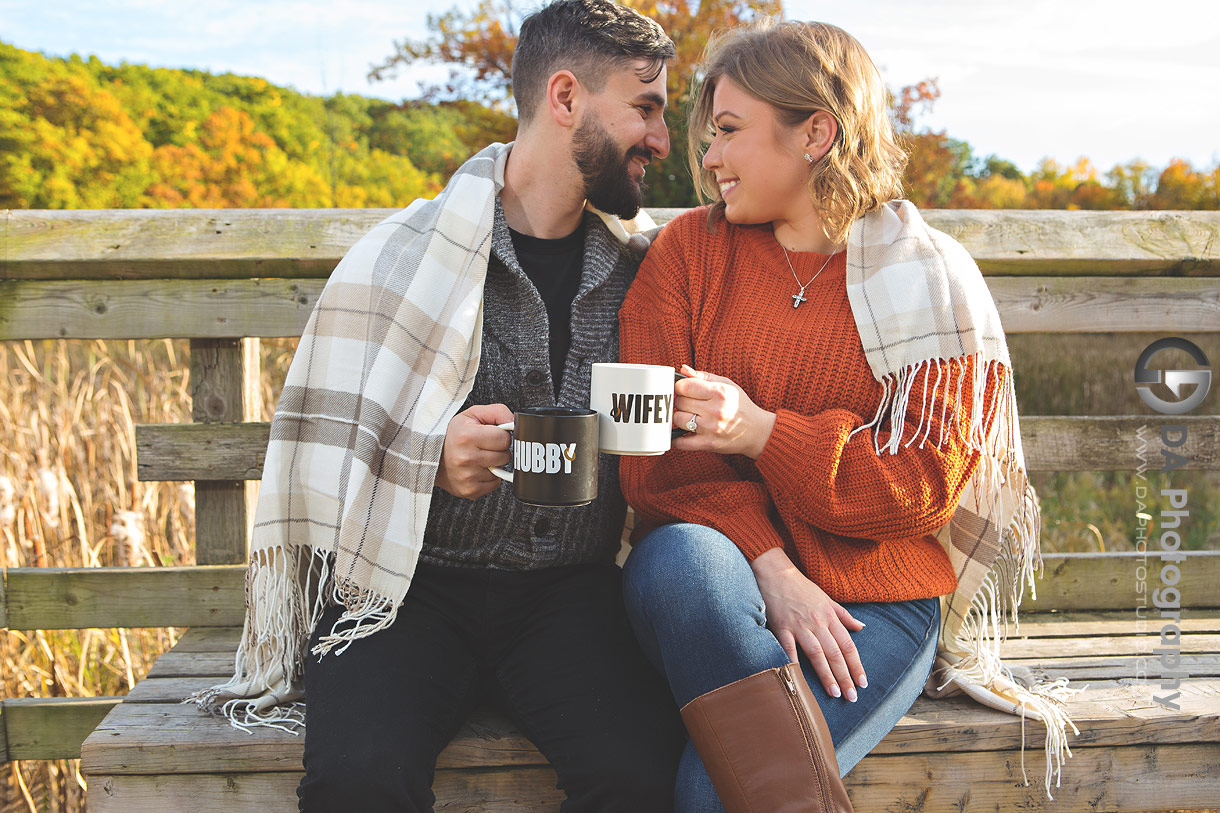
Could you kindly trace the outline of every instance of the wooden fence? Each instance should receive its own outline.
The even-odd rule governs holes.
[[[196,562],[194,567],[70,569],[9,568],[0,587],[0,627],[15,629],[193,626],[231,627],[242,623],[247,529],[269,428],[258,421],[258,338],[299,336],[329,273],[349,246],[390,212],[378,210],[4,211],[0,212],[0,340],[189,338],[193,424],[136,427],[140,480],[186,479],[205,469],[209,478],[196,480]],[[928,222],[960,240],[981,265],[1008,333],[1139,333],[1174,335],[1220,331],[1220,212],[928,211]],[[1148,416],[1058,417],[1025,416],[1023,422],[1029,468],[1046,471],[1133,470],[1138,465],[1137,429],[1151,420]],[[78,757],[81,742],[119,698],[24,698],[0,703],[0,760]],[[1136,606],[1130,554],[1063,554],[1046,557],[1049,580],[1034,608],[1122,609]],[[1220,469],[1220,417],[1192,416],[1173,419],[1189,425],[1188,469]],[[1182,570],[1182,594],[1211,594],[1220,580],[1220,552],[1200,552]],[[652,214],[662,223],[680,210],[657,210]],[[193,453],[188,467],[181,464],[186,448]]]

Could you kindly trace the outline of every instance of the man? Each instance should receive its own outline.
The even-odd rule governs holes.
[[[675,50],[657,23],[607,0],[559,0],[524,21],[513,63],[513,85],[521,127],[509,153],[491,152],[504,173],[488,235],[476,235],[466,251],[490,250],[482,293],[481,351],[470,391],[445,429],[418,562],[404,601],[380,631],[342,637],[344,624],[361,624],[355,601],[330,602],[314,629],[310,648],[342,638],[335,655],[308,655],[304,668],[307,721],[303,780],[298,790],[302,811],[430,811],[435,759],[478,703],[488,703],[507,715],[538,747],[558,773],[565,811],[663,810],[670,808],[682,731],[663,683],[643,658],[624,616],[615,557],[625,511],[614,456],[602,455],[598,499],[580,508],[538,508],[519,503],[487,468],[508,463],[509,434],[495,425],[512,420],[515,408],[547,405],[588,406],[591,363],[618,360],[617,311],[639,260],[586,203],[627,220],[637,216],[646,164],[669,153],[663,114],[666,102],[666,64]],[[374,372],[360,388],[361,395],[379,386]],[[437,232],[452,240],[441,216]],[[415,281],[429,273],[421,262]]]

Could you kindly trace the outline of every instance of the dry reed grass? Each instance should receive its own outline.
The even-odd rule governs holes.
[[[0,343],[0,544],[0,567],[172,566],[194,563],[194,484],[137,481],[134,424],[190,422],[191,416],[188,346],[185,340],[152,341],[28,342]],[[90,629],[54,631],[0,631],[0,697],[76,697],[122,695],[144,676],[157,656],[177,642],[178,629]],[[0,779],[0,811],[83,811],[85,783],[79,772],[79,759],[5,764]],[[274,404],[296,341],[263,342],[264,404]]]

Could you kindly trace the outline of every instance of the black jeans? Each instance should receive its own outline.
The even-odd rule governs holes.
[[[428,811],[436,801],[431,789],[437,757],[479,702],[505,713],[551,763],[567,796],[563,812],[671,811],[677,765],[686,736],[666,684],[645,659],[627,622],[621,596],[621,571],[615,565],[577,566],[524,572],[420,565],[393,626],[351,644],[343,654],[308,658],[305,671],[306,705],[305,776],[298,789],[301,811]],[[314,632],[329,631],[340,611],[331,606]]]

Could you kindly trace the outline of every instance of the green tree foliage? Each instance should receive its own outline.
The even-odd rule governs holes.
[[[60,61],[51,61],[0,45],[0,206],[15,208],[34,206],[46,208],[117,208],[137,205],[143,192],[143,180],[148,178],[152,148],[118,99],[86,72]]]
[[[51,58],[0,43],[0,208],[243,207],[402,207],[417,197],[434,195],[461,161],[491,140],[511,140],[516,124],[510,116],[471,102],[395,104],[354,95],[310,96],[276,86],[260,78],[123,64],[111,67],[92,57]]]

